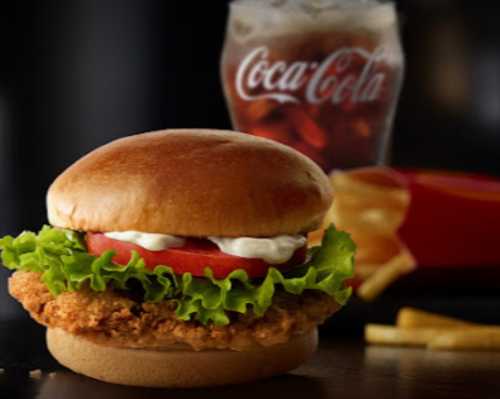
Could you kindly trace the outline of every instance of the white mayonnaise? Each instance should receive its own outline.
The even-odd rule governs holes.
[[[216,237],[208,237],[206,238],[216,244],[222,252],[232,255],[247,258],[254,258],[261,259],[270,264],[281,264],[286,262],[291,259],[295,251],[306,244],[306,237],[298,235],[294,236],[282,235],[277,237],[267,238],[262,238],[240,237],[236,238]],[[157,251],[164,250],[171,247],[182,247],[185,243],[185,239],[180,237],[170,235],[151,233],[145,233],[133,231],[127,231],[123,232],[113,232],[103,233],[108,237],[117,240],[135,244],[152,251]]]
[[[151,233],[146,233],[134,231],[126,231],[122,232],[108,232],[103,234],[112,239],[132,243],[152,251],[160,251],[172,247],[182,247],[185,243],[185,239],[170,235]]]
[[[306,242],[306,238],[302,236],[292,236],[283,235],[271,238],[255,238],[245,237],[235,238],[213,237],[208,237],[208,239],[216,244],[222,252],[236,256],[247,258],[256,258],[261,259],[270,264],[281,264],[290,260],[296,250],[304,246]]]

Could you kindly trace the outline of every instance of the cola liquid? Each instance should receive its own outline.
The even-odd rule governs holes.
[[[393,3],[380,3],[374,0],[335,0],[325,1],[303,0],[274,1],[254,0],[239,0],[232,3],[221,66],[224,89],[234,128],[255,135],[270,138],[291,146],[307,155],[328,171],[338,168],[349,168],[383,163],[386,157],[394,113],[400,91],[404,66],[404,59],[400,43],[397,16]]]

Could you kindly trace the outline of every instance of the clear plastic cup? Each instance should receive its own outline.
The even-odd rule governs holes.
[[[400,42],[397,14],[393,3],[371,0],[236,0],[231,5],[221,67],[224,90],[234,127],[240,131],[273,139],[289,145],[308,155],[327,171],[338,168],[348,168],[384,163],[387,153],[395,110],[400,92],[404,68],[404,58]]]

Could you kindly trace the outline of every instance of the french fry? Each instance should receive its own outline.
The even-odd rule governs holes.
[[[319,245],[321,245],[322,238],[325,230],[321,229],[312,232],[308,234],[308,247],[310,248]]]
[[[399,328],[403,329],[426,328],[437,328],[460,329],[470,328],[487,327],[457,319],[436,314],[412,308],[407,307],[401,309],[398,313],[396,324]]]
[[[337,192],[353,194],[359,198],[366,198],[366,202],[374,204],[379,204],[383,207],[394,207],[405,208],[408,204],[410,200],[408,191],[401,187],[398,183],[393,181],[389,178],[383,181],[378,177],[370,174],[373,172],[363,172],[363,170],[359,170],[355,173],[350,173],[334,172],[331,176],[332,183]]]
[[[500,326],[493,326],[479,325],[476,327],[468,327],[464,330],[457,330],[456,327],[439,327],[433,328],[429,327],[419,328],[401,328],[393,326],[372,324],[368,324],[365,328],[365,339],[367,343],[379,345],[415,347],[426,347],[432,350],[500,350]]]
[[[411,255],[407,252],[403,252],[389,261],[366,280],[362,284],[357,291],[358,296],[367,301],[372,301],[390,285],[403,275],[412,271],[415,266],[415,261]]]
[[[495,328],[475,329],[468,329],[465,331],[454,331],[438,335],[430,340],[428,344],[428,349],[443,351],[447,350],[450,351],[476,350],[487,351],[500,351],[500,327]]]
[[[365,327],[365,339],[367,343],[373,344],[395,346],[426,347],[431,350],[442,351],[460,351],[467,350],[490,351],[500,351],[500,326],[477,324],[416,309],[407,307],[400,310],[398,314],[396,326],[369,324]]]
[[[380,267],[378,264],[361,264],[357,263],[356,266],[356,276],[363,280],[367,279],[378,271]]]
[[[410,201],[409,191],[399,176],[388,169],[365,168],[347,172],[337,171],[331,174],[330,179],[336,195],[333,205],[326,216],[324,227],[334,222],[339,229],[348,231],[351,235],[358,248],[356,256],[356,277],[364,282],[356,291],[359,296],[366,300],[373,300],[384,290],[402,275],[408,273],[413,270],[415,263],[408,250],[397,236],[397,232],[404,220]],[[310,243],[317,243],[319,234],[312,234],[310,238]]]
[[[388,206],[387,204],[375,204],[368,198],[361,200],[353,198],[343,193],[337,193],[337,197],[333,206],[332,212],[328,214],[327,218],[334,221],[338,224],[344,226],[348,226],[352,230],[356,230],[375,233],[376,234],[390,234],[396,231],[403,221],[406,210]]]
[[[443,330],[437,329],[400,329],[396,327],[384,325],[368,324],[365,328],[365,341],[371,344],[378,344],[396,346],[405,346],[424,347],[433,339],[443,334]]]
[[[377,264],[381,266],[385,264],[393,258],[401,253],[402,249],[402,245],[400,241],[397,237],[393,237],[369,235],[356,232],[351,232],[352,239],[353,239],[358,247],[356,254],[356,264]]]
[[[336,216],[342,216],[347,215],[351,217],[365,218],[362,212],[376,210],[386,214],[391,212],[399,217],[397,218],[403,218],[410,200],[408,191],[404,188],[390,184],[369,181],[366,176],[362,178],[358,172],[334,172],[331,176],[332,185],[336,194],[336,198],[333,209],[338,211]],[[383,224],[386,224],[385,219]]]

